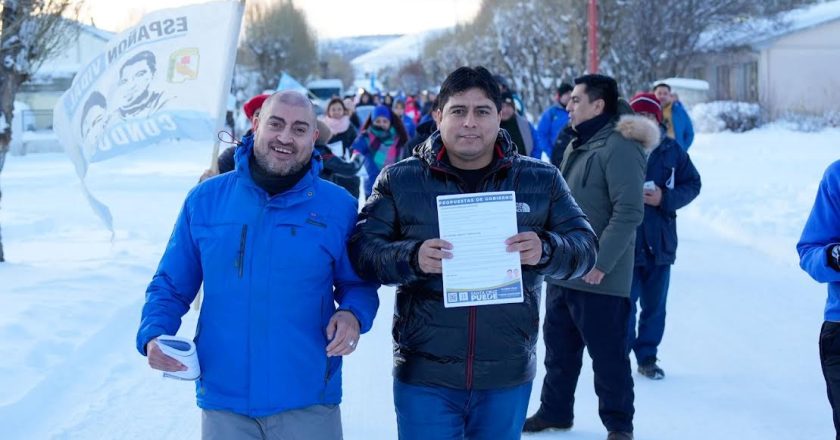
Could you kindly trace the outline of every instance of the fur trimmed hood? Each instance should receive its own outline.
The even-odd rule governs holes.
[[[660,128],[646,117],[638,115],[626,114],[621,116],[616,124],[616,130],[625,138],[640,142],[643,146],[646,154],[650,154],[660,143],[661,135]]]

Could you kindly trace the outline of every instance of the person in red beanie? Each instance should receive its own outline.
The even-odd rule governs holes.
[[[638,93],[629,102],[634,112],[657,122],[661,132],[659,145],[650,154],[647,161],[646,180],[643,193],[644,209],[644,218],[636,233],[635,256],[631,295],[631,312],[629,325],[627,350],[635,353],[639,373],[652,380],[662,380],[666,374],[657,364],[657,351],[664,334],[667,295],[669,287],[671,265],[675,262],[677,244],[676,223],[676,211],[691,202],[700,193],[701,179],[688,154],[675,140],[667,136],[660,102],[653,93]],[[641,306],[637,335],[636,328],[636,312],[638,301]]]
[[[645,92],[639,92],[631,98],[630,105],[634,112],[641,115],[649,117],[651,119],[655,119],[658,125],[661,125],[663,117],[662,108],[660,102],[654,94]]]
[[[211,169],[204,170],[198,182],[202,182],[207,179],[216,175],[231,171],[235,168],[234,153],[238,144],[234,144],[221,153],[217,159],[218,167],[218,172]],[[264,102],[270,95],[268,94],[261,94],[253,97],[244,103],[243,110],[247,118],[251,123],[251,127],[242,138],[253,136],[254,123],[255,119],[259,117],[260,110]]]
[[[251,123],[253,128],[253,118],[259,116],[259,112],[264,102],[270,95],[266,94],[260,94],[262,95],[257,95],[248,100],[243,106],[243,109],[246,116]]]

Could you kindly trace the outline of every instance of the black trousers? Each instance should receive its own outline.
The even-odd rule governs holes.
[[[840,323],[827,321],[823,323],[819,340],[819,345],[821,365],[824,377],[826,382],[828,399],[831,405],[833,413],[833,418],[836,434],[836,439],[840,440]]]
[[[546,347],[546,372],[541,395],[541,407],[537,414],[540,418],[558,424],[571,425],[574,417],[574,395],[582,364],[583,350],[586,346],[592,361],[596,394],[599,399],[599,416],[608,431],[633,432],[634,399],[633,382],[627,347],[630,298],[599,294],[563,288],[549,284],[547,291],[547,307],[544,328],[544,339]]]

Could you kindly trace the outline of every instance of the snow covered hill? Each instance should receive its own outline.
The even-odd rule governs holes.
[[[429,31],[406,35],[385,44],[352,60],[352,64],[355,68],[357,77],[364,77],[365,75],[376,74],[382,69],[386,67],[392,66],[396,67],[407,61],[418,58],[421,54],[426,40],[439,33],[445,30],[438,29]]]
[[[113,209],[117,234],[113,242],[87,206],[69,161],[61,153],[9,157],[3,175],[3,202],[0,219],[8,263],[0,265],[0,423],[1,439],[198,439],[201,412],[195,407],[192,384],[162,379],[133,348],[145,287],[155,269],[184,196],[196,182],[209,157],[210,145],[169,143],[93,165],[88,178],[91,190]],[[773,126],[746,133],[699,134],[690,152],[703,178],[703,193],[679,215],[680,250],[672,276],[668,326],[660,354],[668,378],[658,383],[636,376],[636,436],[641,440],[704,439],[762,440],[827,439],[834,434],[819,365],[817,341],[826,287],[815,284],[798,268],[794,247],[825,166],[840,157],[840,129],[801,134]],[[381,288],[382,305],[373,330],[361,339],[359,349],[345,363],[345,399],[342,409],[346,439],[396,439],[396,428],[391,395],[390,313],[393,308],[393,288]],[[569,432],[534,435],[532,439],[596,440],[606,436],[598,418],[590,366],[586,363],[577,391],[575,429]],[[192,336],[195,326],[195,311],[185,317],[180,334]],[[537,407],[543,372],[541,368],[532,393],[530,414]]]

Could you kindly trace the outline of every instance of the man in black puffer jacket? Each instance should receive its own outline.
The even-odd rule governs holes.
[[[394,397],[401,440],[468,438],[519,439],[536,370],[536,345],[538,332],[540,295],[544,276],[566,279],[582,276],[594,267],[598,240],[556,167],[518,155],[506,132],[499,129],[501,100],[498,86],[487,69],[462,67],[450,74],[442,85],[438,110],[439,130],[414,152],[414,156],[383,169],[363,210],[349,244],[351,259],[360,276],[386,284],[398,285],[393,329],[394,345]],[[508,252],[520,252],[525,300],[521,303],[451,308],[444,308],[442,289],[442,261],[458,251],[440,239],[436,208],[436,196],[489,191],[516,191],[518,233],[506,241]],[[482,227],[482,219],[475,219],[476,228]]]

